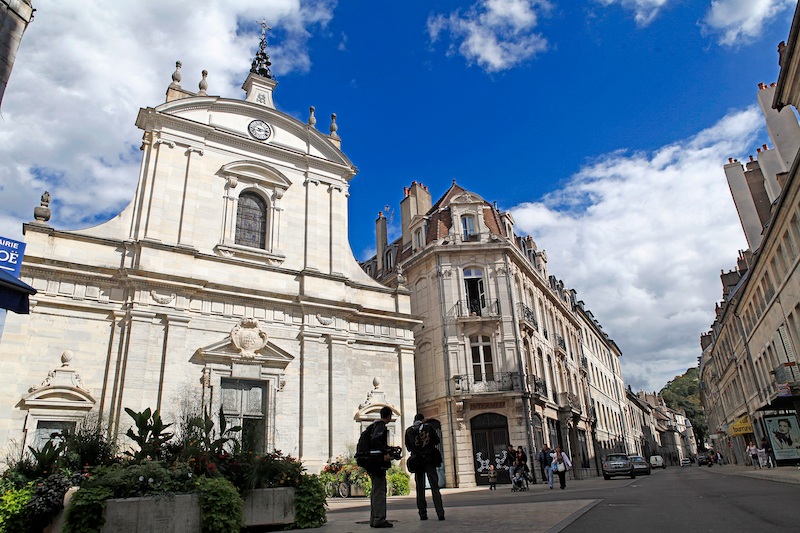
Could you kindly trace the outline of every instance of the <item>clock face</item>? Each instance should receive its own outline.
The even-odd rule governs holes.
[[[254,120],[249,124],[248,129],[249,132],[254,138],[262,141],[268,139],[272,133],[271,128],[266,122],[259,120]]]

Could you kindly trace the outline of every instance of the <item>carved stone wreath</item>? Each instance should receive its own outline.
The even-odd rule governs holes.
[[[254,358],[257,354],[257,352],[266,346],[268,341],[267,333],[261,329],[260,325],[257,319],[251,318],[244,318],[232,329],[230,335],[232,343],[240,352],[241,356],[245,358]]]

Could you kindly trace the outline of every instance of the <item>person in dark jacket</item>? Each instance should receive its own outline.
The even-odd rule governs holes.
[[[394,526],[387,519],[386,495],[387,491],[386,470],[382,467],[370,468],[368,473],[372,482],[372,490],[370,502],[370,526],[376,528],[389,528]],[[375,450],[383,452],[383,460],[386,464],[390,464],[390,457],[388,453],[388,430],[386,424],[390,423],[393,414],[391,408],[384,406],[380,411],[380,419],[373,424],[369,450]]]
[[[441,464],[441,455],[436,446],[441,442],[433,426],[425,422],[423,414],[416,414],[414,420],[414,425],[408,428],[405,435],[407,448],[411,453],[415,467],[416,501],[420,520],[428,520],[427,503],[425,495],[426,478],[430,486],[433,502],[439,520],[445,520],[445,515],[439,486],[437,469]]]
[[[542,471],[542,479],[547,481],[551,489],[553,488],[553,482],[552,471],[550,467],[552,463],[552,459],[551,454],[549,447],[545,444],[542,449],[538,457]]]

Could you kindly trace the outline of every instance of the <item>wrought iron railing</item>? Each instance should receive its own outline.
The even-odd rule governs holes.
[[[533,330],[538,331],[538,322],[536,319],[535,311],[523,303],[519,303],[521,319],[528,323],[532,328]]]
[[[473,300],[462,300],[457,302],[456,308],[459,317],[475,317],[500,316],[500,308],[498,299],[490,300],[485,300],[475,299]]]
[[[556,334],[556,342],[557,346],[563,350],[565,353],[566,351],[566,344],[564,339],[560,334]]]
[[[532,381],[532,392],[542,397],[547,397],[548,392],[546,382],[543,378],[534,377]]]
[[[492,393],[506,391],[521,391],[522,389],[518,372],[495,372],[479,376],[463,374],[453,376],[454,386],[455,390],[464,393]]]

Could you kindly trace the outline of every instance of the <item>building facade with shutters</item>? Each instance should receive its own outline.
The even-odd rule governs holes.
[[[454,183],[434,204],[426,187],[416,181],[407,188],[400,204],[402,237],[389,243],[386,217],[380,213],[376,223],[376,256],[362,263],[363,270],[389,287],[407,288],[411,294],[412,312],[423,321],[414,327],[416,343],[415,364],[417,401],[420,411],[440,428],[444,459],[439,480],[448,486],[466,487],[488,483],[486,473],[490,463],[499,466],[503,478],[507,444],[524,448],[536,478],[541,481],[540,468],[534,460],[543,444],[563,446],[573,459],[576,476],[598,476],[599,438],[605,446],[615,446],[613,434],[622,441],[621,404],[625,399],[618,360],[620,351],[572,291],[548,272],[547,258],[530,237],[515,236],[513,216]],[[595,386],[608,395],[596,403],[591,392]],[[598,410],[605,416],[599,426]]]
[[[29,315],[9,315],[0,346],[0,370],[6,381],[0,392],[0,444],[11,450],[42,443],[55,430],[72,427],[90,411],[101,417],[114,437],[123,435],[132,422],[123,410],[161,409],[163,419],[172,420],[184,409],[222,411],[235,425],[242,425],[244,446],[257,451],[278,449],[300,458],[311,473],[355,446],[361,428],[378,417],[379,408],[389,405],[397,417],[390,428],[396,445],[415,414],[413,319],[408,290],[383,286],[365,274],[353,256],[348,240],[348,187],[357,170],[342,150],[334,119],[328,136],[316,130],[313,109],[306,124],[276,109],[272,96],[277,84],[269,72],[263,33],[262,47],[244,84],[245,100],[208,95],[205,71],[197,94],[182,88],[179,63],[163,104],[141,109],[135,123],[143,131],[141,168],[135,195],[128,206],[112,220],[91,228],[69,231],[52,228],[47,194],[33,222],[23,225],[27,247],[20,278],[38,289]]]

